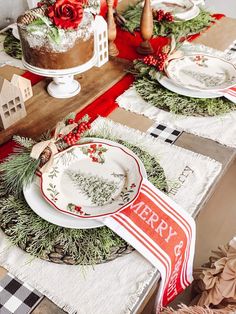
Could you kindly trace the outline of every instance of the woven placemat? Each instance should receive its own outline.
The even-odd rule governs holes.
[[[71,265],[92,265],[107,262],[113,260],[118,257],[131,253],[134,249],[111,230],[105,226],[100,228],[83,230],[63,228],[52,224],[44,220],[35,214],[28,205],[22,195],[6,194],[6,189],[0,181],[0,227],[9,238],[11,242],[33,256],[39,258],[55,263]],[[123,141],[117,141],[133,151],[142,161],[146,169],[148,178],[153,184],[163,191],[167,191],[167,185],[164,171],[156,159],[146,152],[135,146]],[[8,164],[8,170],[13,166]]]

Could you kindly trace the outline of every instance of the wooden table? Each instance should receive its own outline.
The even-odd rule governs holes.
[[[34,97],[26,102],[27,113],[27,117],[5,131],[0,131],[0,144],[4,143],[17,133],[23,136],[28,136],[35,137],[40,134],[46,129],[53,127],[57,121],[61,119],[68,113],[72,111],[78,112],[122,78],[124,75],[124,68],[127,67],[127,61],[114,59],[100,69],[92,69],[77,78],[80,82],[82,86],[82,90],[80,94],[70,99],[57,100],[49,96],[46,91],[47,80],[40,82],[33,87]],[[229,174],[236,155],[235,150],[221,145],[215,142],[189,134],[183,133],[178,139],[175,144],[179,146],[210,157],[222,163],[222,170],[219,176],[210,189],[198,209],[199,215],[196,222],[201,221],[201,215],[205,215],[214,200],[220,192],[217,189]],[[140,130],[145,131],[154,123],[151,120],[133,113],[127,112],[119,108],[110,114],[109,118],[115,121]],[[151,313],[150,307],[153,303],[153,295],[158,287],[159,275],[158,272],[142,295],[134,313]],[[64,312],[57,307],[50,301],[46,297],[33,312],[35,314],[59,314]],[[7,66],[0,69],[0,75],[10,79],[12,72],[20,74],[22,71]],[[228,205],[223,202],[219,202],[215,213],[219,213],[221,205],[225,211]],[[232,204],[232,200],[236,202],[236,196],[228,195],[226,190],[225,198],[229,197]],[[5,270],[0,267],[0,278],[5,274]],[[232,232],[233,228],[228,228],[226,234],[230,236]],[[214,238],[214,227],[212,226],[211,237]],[[197,248],[197,253],[200,253],[200,244]],[[204,35],[204,39],[209,35]],[[234,171],[234,178],[236,176]],[[199,233],[201,234],[201,227]]]

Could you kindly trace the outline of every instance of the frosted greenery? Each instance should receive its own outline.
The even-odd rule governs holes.
[[[200,14],[192,20],[186,21],[179,21],[175,23],[171,23],[165,22],[160,23],[154,20],[154,36],[167,36],[172,35],[176,38],[183,36],[183,37],[201,32],[215,20],[208,11],[201,10]],[[133,32],[139,28],[142,9],[141,2],[134,6],[129,6],[127,10],[122,14],[126,21],[125,25],[123,27],[127,30],[133,33]]]
[[[201,98],[194,98],[180,95],[176,93],[172,92],[165,88],[161,86],[155,78],[158,73],[151,67],[147,66],[140,61],[136,61],[133,68],[132,72],[136,77],[134,84],[134,86],[139,95],[147,102],[155,107],[171,112],[175,114],[179,114],[189,116],[215,116],[220,115],[236,110],[236,104],[235,104],[223,97],[219,98],[213,98],[209,99]]]
[[[0,192],[0,226],[12,243],[20,247],[33,256],[59,263],[64,263],[64,259],[69,264],[92,265],[97,263],[101,263],[114,258],[126,251],[128,244],[111,230],[106,227],[95,229],[80,230],[64,228],[54,225],[42,219],[33,212],[26,202],[22,194],[22,188],[25,181],[31,180],[37,167],[35,161],[31,159],[29,155],[30,149],[34,142],[30,139],[15,137],[16,141],[24,146],[16,155],[11,155],[5,162],[0,165],[1,169]],[[143,162],[146,169],[148,178],[156,187],[165,192],[168,189],[164,172],[157,160],[145,151],[124,141],[118,141],[122,144],[134,151]],[[63,250],[63,260],[57,258]],[[13,179],[13,172],[15,175],[17,179]],[[27,173],[27,180],[24,178]],[[22,157],[24,162],[22,163]]]

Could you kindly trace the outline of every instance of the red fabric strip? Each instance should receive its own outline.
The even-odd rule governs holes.
[[[134,79],[132,75],[126,75],[124,78],[117,83],[115,85],[85,108],[76,115],[76,119],[77,121],[81,118],[86,114],[88,114],[91,118],[91,122],[99,116],[105,117],[109,115],[112,111],[116,109],[118,106],[115,101],[117,97],[125,91],[133,83]]]

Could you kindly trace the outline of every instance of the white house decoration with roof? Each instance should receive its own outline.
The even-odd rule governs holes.
[[[14,74],[11,80],[11,82],[14,86],[18,87],[21,91],[24,102],[33,96],[32,86],[31,85],[31,81],[23,77],[16,74]]]
[[[7,128],[18,121],[26,116],[26,111],[23,98],[20,89],[12,84],[7,80],[2,77],[0,77],[0,128],[5,129]]]

